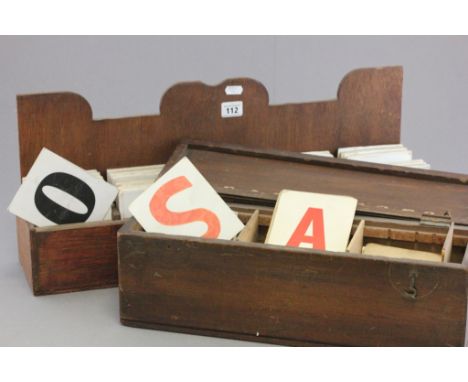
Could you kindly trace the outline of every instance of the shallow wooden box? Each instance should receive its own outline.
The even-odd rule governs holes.
[[[222,143],[241,144],[254,147],[299,151],[328,149],[335,150],[341,146],[398,143],[400,138],[402,67],[355,69],[340,82],[337,99],[319,102],[278,105],[269,105],[268,92],[261,83],[247,78],[229,79],[216,86],[209,86],[199,82],[177,84],[166,91],[160,102],[160,115],[94,120],[91,108],[87,101],[79,95],[71,93],[25,95],[17,97],[21,177],[25,177],[42,147],[46,147],[86,169],[98,169],[104,176],[106,169],[111,168],[164,163],[181,140],[190,138]],[[124,221],[68,225],[37,228],[18,218],[17,223],[19,258],[34,294],[39,295],[113,286],[117,285],[117,252],[116,233]],[[221,102],[243,101],[243,117],[221,118]],[[226,86],[242,86],[242,94],[227,95]]]
[[[465,252],[468,240],[468,176],[462,175],[310,156],[278,151],[251,150],[238,146],[214,145],[192,142],[178,147],[166,166],[165,170],[184,156],[188,157],[226,201],[246,219],[255,208],[260,210],[260,241],[254,243],[201,239],[144,232],[134,219],[129,220],[118,232],[120,307],[121,323],[131,326],[291,345],[436,346],[464,346],[466,330],[468,266]],[[365,219],[364,241],[437,252],[451,252],[449,263],[405,260],[347,253],[336,253],[262,244],[277,194],[283,189],[288,189],[355,196],[359,200],[356,222]],[[454,222],[453,236],[448,232]],[[452,245],[446,247],[449,237]]]

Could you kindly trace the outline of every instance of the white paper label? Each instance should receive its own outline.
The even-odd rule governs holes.
[[[243,92],[243,87],[240,85],[228,85],[230,86],[226,86],[225,91],[226,95],[241,95]]]
[[[221,105],[221,114],[222,118],[226,118],[239,117],[243,116],[243,102],[241,101],[235,101],[231,102],[223,102]]]

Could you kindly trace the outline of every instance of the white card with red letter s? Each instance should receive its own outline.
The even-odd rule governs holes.
[[[312,193],[287,190],[282,190],[279,195],[265,243],[305,248],[311,248],[331,251],[344,252],[347,246],[357,205],[357,199],[346,196]]]
[[[184,157],[147,189],[130,205],[129,210],[144,229],[148,232],[154,232],[167,234],[209,238],[232,239],[244,226],[237,216],[223,200],[191,162],[188,158]]]

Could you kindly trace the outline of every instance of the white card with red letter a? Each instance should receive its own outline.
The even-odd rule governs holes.
[[[137,198],[129,207],[130,212],[147,232],[154,232],[167,234],[209,238],[231,239],[245,227],[237,216],[223,200],[191,162],[188,158],[184,157]]]
[[[345,252],[349,239],[358,199],[346,196],[312,193],[287,190],[282,190],[279,195],[265,243],[305,248],[309,248],[340,252]]]

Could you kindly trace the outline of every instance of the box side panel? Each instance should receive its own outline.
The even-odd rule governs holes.
[[[114,286],[117,285],[117,247],[116,236],[121,224],[111,224],[95,227],[61,230],[55,230],[35,233],[37,245],[38,269],[38,282],[40,286],[38,294],[48,294]]]
[[[32,238],[28,223],[22,219],[18,218],[16,219],[17,231],[17,238],[19,259],[25,275],[30,286],[34,291],[33,278],[32,244],[31,242]]]
[[[465,332],[465,347],[467,347],[468,345],[468,268],[465,267],[466,271],[467,270],[465,279],[466,281],[466,286],[467,302],[465,319],[466,323]],[[467,249],[468,251],[468,246]]]
[[[184,139],[206,140],[218,143],[227,142],[255,147],[272,148],[295,151],[328,150],[335,151],[339,146],[394,143],[399,142],[402,75],[402,67],[386,67],[355,70],[347,75],[340,84],[337,100],[270,106],[267,89],[259,82],[246,78],[229,79],[213,87],[199,82],[176,84],[166,91],[161,101],[161,115],[141,116],[94,121],[91,106],[82,96],[72,93],[55,93],[17,96],[21,176],[25,176],[42,148],[46,147],[82,167],[88,169],[95,168],[102,172],[108,168],[165,162],[177,143]],[[243,101],[243,115],[235,118],[223,118],[220,112],[221,104],[227,101]],[[226,93],[226,87],[231,85],[242,86],[242,93],[234,97]]]
[[[219,331],[186,327],[166,324],[162,325],[157,324],[131,320],[121,319],[121,324],[128,326],[139,328],[158,330],[187,334],[223,338],[227,338],[236,340],[257,342],[285,346],[306,346],[310,347],[314,346],[319,347],[331,346],[333,345],[313,342],[308,342],[278,338],[272,338],[264,336],[260,336],[238,333],[240,332],[233,332]]]
[[[215,332],[230,337],[244,337],[278,343],[293,342],[339,345],[387,346],[464,345],[466,308],[465,270],[461,268],[434,266],[430,264],[395,262],[338,255],[326,255],[271,246],[257,246],[210,243],[199,240],[189,241],[173,238],[152,239],[139,236],[122,235],[119,240],[119,269],[121,300],[121,320],[136,326],[167,326],[168,330],[193,329],[209,334]]]

